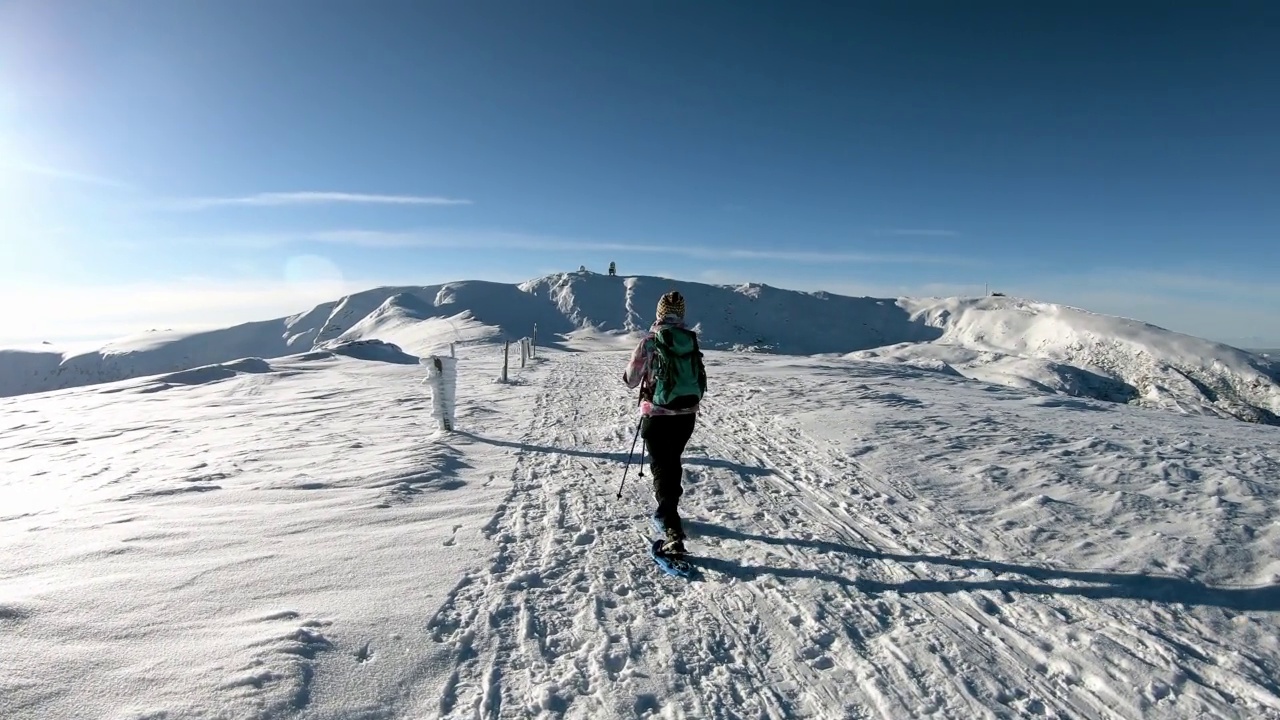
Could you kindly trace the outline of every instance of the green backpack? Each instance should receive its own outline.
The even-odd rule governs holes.
[[[705,368],[696,333],[686,329],[674,327],[664,327],[654,335],[654,366],[653,370],[654,384],[652,400],[654,405],[673,410],[686,409],[698,404],[706,390],[706,379]]]

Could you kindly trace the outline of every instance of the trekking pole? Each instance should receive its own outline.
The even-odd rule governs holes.
[[[624,469],[624,473],[616,495],[616,499],[621,499],[623,487],[633,458],[636,444],[639,438],[643,418],[642,417],[639,424],[638,422],[632,445],[628,457],[627,463]]]
[[[624,469],[624,473],[616,495],[616,499],[621,499],[623,487],[634,455],[635,447],[639,438],[644,417],[642,416],[638,422],[630,452],[629,452],[627,464]],[[644,394],[644,388],[642,384],[637,402],[637,406],[642,402]],[[643,456],[642,454],[640,474],[643,478]]]

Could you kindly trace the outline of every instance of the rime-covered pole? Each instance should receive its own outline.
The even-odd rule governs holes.
[[[504,355],[501,380],[504,383],[508,382],[509,350],[510,344],[509,340],[504,343]]]
[[[456,401],[456,358],[446,358],[433,355],[421,361],[428,366],[428,377],[432,390],[432,415],[441,431],[450,432],[454,429]]]

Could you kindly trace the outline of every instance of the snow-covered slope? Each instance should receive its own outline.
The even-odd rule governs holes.
[[[49,391],[178,371],[251,357],[272,358],[323,349],[336,342],[378,339],[397,344],[407,352],[421,354],[440,351],[451,342],[470,342],[506,337],[513,339],[529,335],[536,323],[548,341],[555,342],[557,334],[567,334],[577,328],[550,303],[538,302],[515,285],[473,281],[432,286],[376,288],[326,303],[298,315],[203,332],[153,332],[120,340],[93,351],[66,354],[46,351],[0,351],[0,397]]]
[[[757,350],[800,355],[854,351],[893,343],[926,341],[941,336],[940,330],[912,320],[909,311],[894,300],[850,297],[826,293],[808,293],[755,284],[730,286],[681,281],[652,277],[611,277],[589,273],[557,274],[523,284],[522,288],[534,296],[551,300],[563,315],[579,326],[592,327],[600,331],[628,331],[647,328],[653,321],[658,299],[672,289],[684,294],[690,321],[697,324],[705,349]]]
[[[642,552],[653,500],[635,468],[615,499],[635,426],[633,397],[617,380],[627,351],[547,352],[513,384],[494,384],[499,356],[484,345],[459,347],[458,433],[436,435],[420,366],[399,363],[389,345],[342,341],[319,352],[0,401],[0,719],[22,720],[567,718],[813,718],[1008,718],[1260,720],[1280,718],[1280,440],[1277,428],[1150,412],[1126,406],[977,383],[949,374],[869,361],[720,352],[709,354],[712,390],[688,450],[682,509],[701,576],[689,583],[661,575]]]
[[[1091,313],[1074,308],[1006,296],[973,299],[903,300],[915,320],[943,330],[943,336],[928,344],[903,343],[888,347],[853,353],[848,357],[903,363],[1005,384],[1120,402],[1131,402],[1196,414],[1209,414],[1271,424],[1280,423],[1280,366],[1258,355],[1133,320]]]
[[[310,349],[310,337],[298,337],[292,344],[286,334],[288,323],[279,320],[248,323],[224,329],[196,333],[152,332],[119,340],[92,351],[62,354],[58,353],[13,351],[0,354],[0,397],[90,385],[184,370],[248,357],[271,358]]]
[[[1270,359],[1134,321],[1015,298],[877,299],[791,291],[760,285],[724,286],[647,277],[618,277],[582,272],[557,274],[516,285],[476,281],[431,286],[378,288],[344,297],[295,316],[202,333],[152,333],[111,344],[99,350],[65,356],[47,352],[0,352],[0,396],[46,391],[170,372],[251,357],[268,359],[327,347],[330,343],[382,339],[413,355],[439,351],[448,344],[512,340],[532,334],[536,324],[540,346],[561,347],[588,337],[621,339],[650,325],[658,298],[668,290],[680,290],[707,349],[750,350],[793,355],[839,355],[899,363],[1016,387],[1268,423],[1280,422],[1280,366]]]

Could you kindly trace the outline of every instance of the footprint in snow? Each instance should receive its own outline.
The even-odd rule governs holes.
[[[363,664],[371,660],[373,656],[373,653],[370,648],[370,644],[366,641],[354,654],[357,663]]]
[[[449,547],[456,545],[457,539],[457,533],[464,525],[453,525],[451,536],[443,541],[442,546]]]
[[[14,604],[6,604],[0,603],[0,623],[7,621],[19,621],[25,619],[29,613],[23,608]]]
[[[822,649],[810,647],[805,649],[801,654],[806,660],[810,661],[811,666],[818,670],[826,670],[834,667],[834,662],[830,656],[822,652]]]
[[[634,704],[634,711],[637,717],[642,717],[650,713],[658,713],[662,711],[662,706],[656,696],[651,694],[642,694],[637,697]]]
[[[260,622],[269,622],[281,620],[292,620],[300,617],[299,613],[292,610],[283,610],[271,613],[255,618]]]

